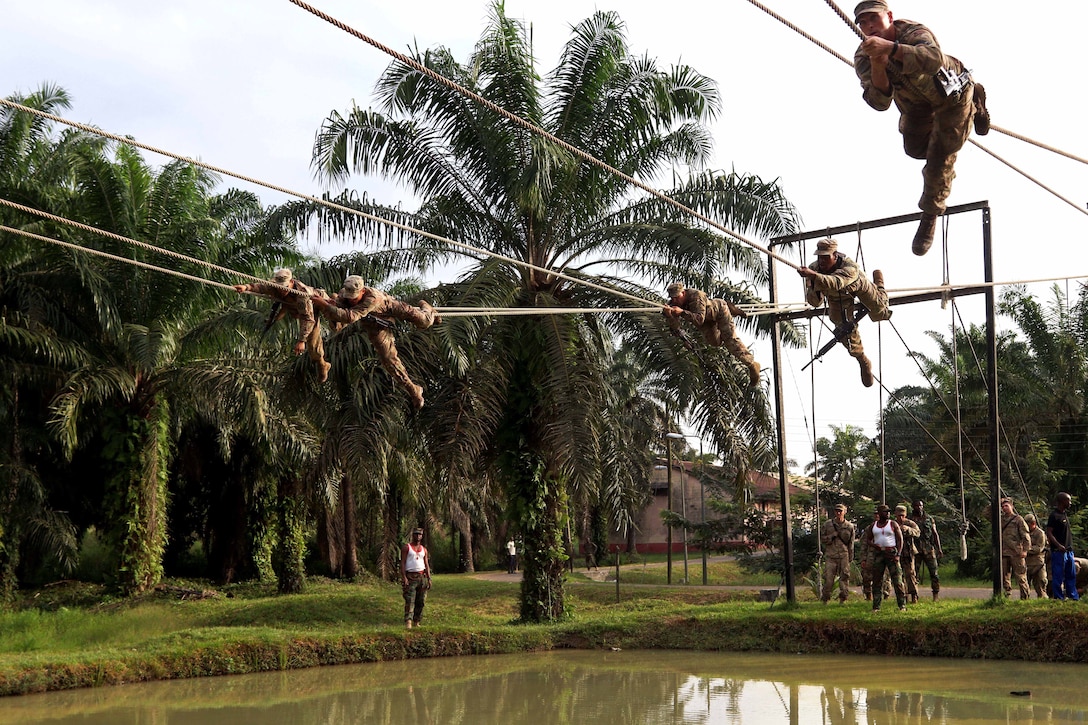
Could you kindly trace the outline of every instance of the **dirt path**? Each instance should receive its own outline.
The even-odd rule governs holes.
[[[941,598],[960,599],[989,599],[992,594],[992,588],[968,587],[943,587],[941,591]],[[571,583],[589,586],[596,585],[614,587],[615,581],[606,579],[615,570],[602,568],[588,571],[578,570],[592,581],[580,581]],[[504,571],[486,571],[473,574],[473,578],[492,581],[521,582],[521,571],[511,574]],[[707,585],[709,589],[756,592],[765,589],[774,588],[755,585]],[[699,560],[698,571],[692,578],[694,582],[690,585],[680,584],[673,584],[674,587],[691,587],[700,588],[701,560]],[[622,582],[623,570],[621,566],[621,587],[657,587],[670,585],[642,584],[626,584]],[[926,584],[920,598],[928,601],[930,597],[930,590]],[[663,562],[644,565],[647,567],[665,567]],[[641,568],[643,565],[637,564],[632,566]],[[860,587],[856,591],[860,596]],[[674,573],[676,565],[674,561]]]

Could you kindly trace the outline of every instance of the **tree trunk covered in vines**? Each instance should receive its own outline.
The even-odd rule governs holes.
[[[302,493],[301,482],[297,475],[289,474],[279,481],[279,533],[277,550],[275,558],[278,580],[278,591],[285,594],[302,593],[305,585],[304,556],[305,544],[305,503]]]
[[[524,542],[521,554],[522,575],[520,617],[523,622],[556,622],[565,616],[565,564],[568,559],[563,539],[567,508],[565,484],[546,474],[544,463],[530,453],[520,457],[509,484],[511,508]]]
[[[130,594],[145,591],[160,582],[163,572],[162,562],[166,544],[167,482],[169,450],[167,406],[151,404],[148,416],[144,417],[120,413],[114,420],[113,430],[104,447],[103,454],[115,464],[115,473],[108,482],[106,509],[111,523],[110,540],[118,552],[118,584],[124,592]]]

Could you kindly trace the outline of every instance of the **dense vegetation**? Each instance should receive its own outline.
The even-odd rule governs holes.
[[[377,85],[374,108],[330,113],[312,150],[315,168],[339,204],[512,258],[472,255],[461,277],[427,290],[420,280],[466,252],[443,241],[300,201],[273,209],[200,169],[178,162],[155,169],[134,149],[6,107],[0,113],[0,198],[185,255],[174,259],[7,205],[0,207],[2,225],[113,255],[97,256],[0,231],[0,600],[13,603],[20,587],[71,577],[104,582],[131,596],[148,591],[166,575],[204,577],[218,584],[274,581],[279,592],[301,593],[309,573],[352,579],[365,570],[393,580],[405,528],[425,525],[438,571],[469,571],[492,562],[511,532],[521,537],[527,555],[517,617],[532,622],[560,620],[569,612],[562,567],[575,539],[601,541],[608,531],[625,531],[649,498],[649,471],[662,450],[661,433],[687,420],[723,463],[726,482],[773,465],[773,433],[764,392],[748,389],[746,372],[722,349],[689,356],[656,314],[544,314],[551,308],[623,306],[611,290],[654,300],[673,278],[738,302],[755,301],[768,278],[764,263],[751,248],[705,227],[401,63],[392,64]],[[672,178],[671,197],[738,230],[765,238],[796,231],[798,217],[775,182],[705,169],[711,141],[706,123],[724,110],[714,81],[683,65],[662,70],[650,57],[630,54],[619,16],[602,11],[576,25],[557,65],[543,80],[536,71],[526,28],[497,5],[474,53],[462,64],[441,47],[417,53],[414,59],[648,184]],[[1015,289],[1004,294],[1003,309],[1023,332],[1003,335],[999,355],[1004,444],[1002,477],[1011,493],[1039,503],[1063,488],[1080,500],[1088,495],[1084,400],[1088,299],[1056,296],[1047,307]],[[983,376],[972,358],[983,333],[973,328],[933,336],[942,351],[937,359],[918,358],[934,387],[898,390],[886,413],[888,500],[921,497],[958,538],[959,471],[942,452],[963,431],[965,495],[973,553],[987,550]],[[430,331],[398,330],[400,354],[426,389],[427,407],[413,413],[358,333],[328,335],[331,378],[322,386],[307,358],[287,355],[295,330],[283,323],[262,334],[268,305],[221,288],[236,281],[208,264],[263,279],[284,264],[309,284],[334,291],[351,272],[403,297],[449,307],[540,308],[541,315],[448,318]],[[833,495],[855,503],[880,496],[880,444],[845,428],[834,441],[821,441],[821,476],[833,481]],[[343,187],[356,174],[378,174],[405,185],[422,201],[414,212],[385,206]],[[301,234],[354,241],[365,251],[328,260],[307,259],[296,242]],[[734,503],[720,523],[697,533],[710,546],[742,527],[763,525]],[[47,85],[14,101],[59,115],[72,105],[66,90]],[[127,263],[127,259],[217,281],[217,287]],[[957,391],[964,402],[959,427],[945,404]],[[586,286],[524,266],[558,270],[601,287]],[[767,322],[744,321],[746,335],[767,334]],[[988,560],[980,556],[964,565],[982,571]],[[673,166],[692,169],[685,179],[671,177]]]

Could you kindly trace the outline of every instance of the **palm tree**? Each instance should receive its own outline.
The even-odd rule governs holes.
[[[525,541],[521,617],[532,622],[563,617],[563,532],[570,492],[594,490],[600,483],[611,352],[617,338],[640,339],[651,365],[722,450],[737,451],[754,430],[735,424],[734,411],[767,407],[761,396],[746,395],[742,372],[727,358],[711,350],[705,366],[685,358],[657,315],[551,315],[547,308],[615,306],[615,294],[576,284],[554,275],[477,255],[460,280],[435,291],[436,301],[464,306],[540,307],[540,316],[480,318],[442,324],[433,363],[444,366],[462,383],[425,416],[433,455],[488,465],[505,485],[509,511]],[[749,285],[720,278],[722,271],[738,270],[757,285],[767,278],[761,260],[751,249],[692,220],[657,197],[634,195],[624,182],[471,101],[422,72],[398,62],[389,67],[376,87],[380,110],[352,109],[346,116],[333,112],[318,133],[313,163],[327,181],[343,181],[352,173],[376,173],[402,183],[424,201],[409,221],[416,227],[542,268],[560,270],[642,298],[658,296],[639,279],[658,289],[673,277],[738,300],[755,298]],[[505,16],[502,2],[494,3],[488,27],[468,62],[461,65],[442,47],[414,55],[414,60],[636,178],[652,181],[679,163],[698,168],[709,159],[711,138],[704,123],[721,110],[715,83],[685,65],[662,71],[652,59],[630,57],[619,16],[600,11],[578,25],[545,86],[537,77],[525,26]],[[689,207],[718,217],[737,228],[768,235],[794,229],[796,217],[776,185],[738,174],[699,172],[668,193]],[[391,232],[380,238],[412,243],[408,252],[386,252],[390,266],[428,264],[457,251],[439,241]],[[327,230],[355,237],[378,238],[379,224],[321,211],[318,218]],[[472,371],[486,369],[486,380]]]

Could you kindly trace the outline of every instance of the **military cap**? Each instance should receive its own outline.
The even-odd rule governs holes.
[[[1026,523],[1033,523],[1037,522],[1036,516],[1032,513],[1028,513],[1023,517]]]
[[[278,284],[285,285],[289,283],[293,276],[292,270],[288,268],[279,268],[274,270],[272,280]]]
[[[829,238],[829,239],[820,240],[817,244],[815,254],[817,256],[827,256],[834,255],[837,251],[837,241]]]
[[[345,280],[343,284],[342,291],[351,294],[360,293],[365,286],[365,280],[359,275],[350,275]]]
[[[855,22],[858,22],[863,14],[872,13],[888,12],[890,9],[887,3],[883,0],[863,0],[854,8]]]
[[[900,514],[907,515],[907,508],[903,505],[897,505],[894,510],[895,516]]]
[[[1007,497],[1004,497],[1000,499],[1000,504],[1002,505],[1006,503],[1010,504],[1011,505],[1013,503],[1011,498]]]
[[[844,504],[840,503],[834,505],[833,510],[845,512],[847,508]]]
[[[670,297],[676,297],[685,290],[684,284],[679,282],[673,282],[668,285],[666,289],[667,293]]]

